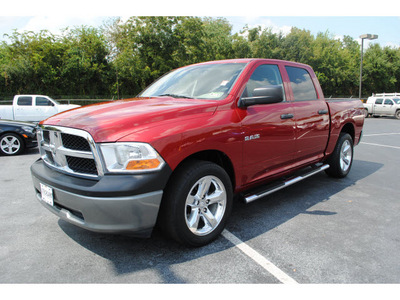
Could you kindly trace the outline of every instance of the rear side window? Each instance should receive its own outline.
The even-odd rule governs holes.
[[[387,98],[384,102],[385,105],[393,105],[393,104],[392,100],[388,99]]]
[[[24,96],[23,97],[19,97],[17,103],[17,105],[22,106],[31,106],[32,104],[32,97],[28,97]]]
[[[313,83],[310,75],[307,70],[303,69],[304,68],[292,67],[287,66],[285,67],[289,77],[294,96],[294,100],[313,100],[317,99],[317,94]]]

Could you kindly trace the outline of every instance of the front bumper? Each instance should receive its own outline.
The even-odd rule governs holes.
[[[124,233],[138,236],[149,237],[156,222],[164,188],[171,172],[170,168],[166,166],[160,172],[137,175],[106,175],[97,180],[76,177],[60,173],[47,167],[40,158],[31,167],[31,171],[36,197],[42,205],[65,221],[92,231],[110,233]],[[42,200],[40,183],[52,188],[54,204],[50,205]]]

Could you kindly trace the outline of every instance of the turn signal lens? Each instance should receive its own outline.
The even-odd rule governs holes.
[[[156,159],[150,159],[148,160],[143,160],[131,161],[127,164],[126,169],[127,170],[140,170],[157,169],[161,162]]]

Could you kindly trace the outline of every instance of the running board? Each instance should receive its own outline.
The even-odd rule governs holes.
[[[320,172],[329,168],[329,164],[326,164],[321,166],[312,168],[312,169],[305,173],[301,175],[286,181],[281,181],[271,186],[264,190],[259,192],[252,195],[247,195],[243,198],[246,204],[271,194],[282,189],[294,184],[307,178]]]

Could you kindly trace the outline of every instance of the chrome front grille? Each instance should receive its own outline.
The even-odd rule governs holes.
[[[41,157],[46,164],[51,167],[63,172],[79,176],[88,177],[97,177],[103,175],[100,159],[96,146],[90,134],[85,131],[81,130],[62,127],[41,125],[38,134],[38,141]]]

